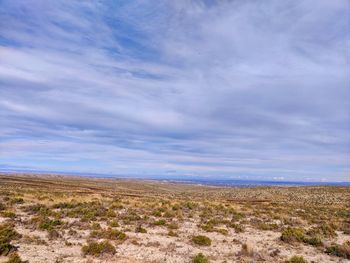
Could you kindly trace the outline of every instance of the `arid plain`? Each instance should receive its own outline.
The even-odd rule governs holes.
[[[163,262],[192,262],[196,263],[213,262],[350,262],[350,187],[255,187],[247,188],[202,186],[167,182],[134,180],[104,179],[50,175],[20,174],[0,174],[0,262]]]

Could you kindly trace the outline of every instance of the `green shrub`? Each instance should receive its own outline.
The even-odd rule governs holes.
[[[11,252],[14,248],[11,244],[11,241],[20,237],[21,237],[21,235],[15,231],[13,225],[9,224],[4,224],[0,225],[0,255],[6,255]]]
[[[192,242],[198,245],[203,246],[210,246],[211,244],[211,239],[208,237],[201,235],[196,235],[198,236],[193,236],[192,238]]]
[[[232,223],[228,225],[233,228],[234,228],[234,229],[236,233],[240,233],[244,232],[244,228],[243,226],[239,224]]]
[[[2,216],[8,218],[12,218],[12,219],[16,217],[16,214],[12,211],[10,211],[6,210],[5,212],[4,210],[1,214]]]
[[[116,214],[114,210],[112,209],[108,209],[106,215],[106,216],[111,218],[112,217],[116,217]]]
[[[125,240],[127,237],[127,235],[123,232],[115,229],[109,228],[108,229],[94,230],[90,232],[90,236],[93,238],[103,238],[113,240]]]
[[[346,242],[342,245],[336,244],[332,244],[331,246],[327,247],[325,252],[328,254],[344,258],[349,259],[350,259],[350,241]]]
[[[218,233],[220,233],[224,235],[228,235],[228,230],[223,228],[218,229],[214,230]]]
[[[6,206],[4,204],[0,203],[0,211],[2,211],[6,209]]]
[[[81,218],[81,221],[85,222],[89,222],[94,220],[98,217],[106,217],[108,213],[107,209],[99,202],[95,201],[90,202],[78,203],[74,205],[73,204],[73,208],[67,211],[67,216],[73,218]]]
[[[99,256],[103,254],[115,254],[116,252],[115,248],[110,242],[106,241],[99,242],[91,241],[87,243],[89,244],[83,246],[82,249],[83,254],[86,255]]]
[[[128,214],[123,215],[123,217],[122,218],[125,224],[130,224],[131,222],[138,221],[142,219],[140,215],[139,215],[137,211],[134,211],[130,210],[129,209]]]
[[[138,227],[137,225],[135,232],[138,233],[147,233],[147,230],[140,225]]]
[[[306,261],[302,256],[294,256],[290,258],[290,259],[284,262],[288,263],[308,263],[307,259]]]
[[[156,210],[151,214],[156,217],[161,217],[162,216],[162,212],[160,210]]]
[[[118,222],[116,220],[112,220],[109,224],[110,227],[119,227],[120,226]]]
[[[193,257],[193,258],[192,262],[195,263],[209,263],[209,259],[206,256],[201,253],[198,254]]]
[[[30,214],[35,214],[43,216],[51,216],[55,214],[54,212],[49,209],[49,208],[44,205],[40,204],[37,204],[33,205],[25,206],[24,211],[29,213]]]
[[[204,224],[200,226],[204,231],[209,232],[214,232],[215,230],[214,225],[210,223],[205,223],[207,224]]]
[[[9,259],[5,262],[3,263],[23,263],[26,261],[22,261],[22,260],[18,254],[16,253],[12,253],[9,255]]]
[[[61,202],[63,203],[58,203],[53,205],[52,208],[57,209],[72,209],[80,205],[78,204],[80,203],[66,202]]]
[[[237,212],[233,210],[232,212],[231,210],[232,217],[231,221],[234,222],[235,222],[243,218],[244,218],[244,214]]]
[[[278,229],[278,225],[273,223],[272,224],[270,223],[262,223],[258,225],[258,229],[263,230],[274,230]]]
[[[318,236],[326,238],[331,238],[337,236],[334,226],[329,225],[325,224],[326,225],[320,225],[322,226],[315,227],[308,231],[307,234],[311,236]]]
[[[162,226],[166,225],[166,220],[162,219],[155,221],[154,224],[156,226]]]
[[[282,231],[282,234],[280,238],[283,241],[288,243],[297,242],[295,241],[302,242],[304,239],[304,233],[303,229],[298,228],[294,228],[288,227]]]
[[[304,243],[314,246],[318,247],[323,246],[323,244],[322,239],[318,236],[314,236],[310,237],[305,237],[304,239]]]
[[[101,229],[101,225],[99,223],[95,222],[91,224],[91,229],[93,230],[97,230]]]
[[[24,202],[23,198],[15,197],[11,199],[10,200],[10,204],[23,204]]]
[[[51,219],[45,216],[36,216],[38,217],[34,217],[29,221],[33,224],[35,224],[38,229],[43,230],[48,230],[46,231],[52,230],[57,226],[62,225],[63,223],[61,220],[57,219]]]
[[[186,208],[191,210],[195,208],[197,205],[193,202],[186,202],[184,205]]]
[[[61,220],[56,220],[56,219],[54,220],[48,220],[39,224],[39,229],[44,230],[51,230],[55,228],[55,227],[63,224]]]
[[[176,211],[180,210],[180,205],[178,204],[174,204],[172,207],[173,212],[174,211]]]

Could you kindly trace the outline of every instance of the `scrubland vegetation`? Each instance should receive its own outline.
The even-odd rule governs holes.
[[[0,262],[192,262],[197,263],[220,262],[288,262],[292,263],[315,262],[347,262],[350,258],[350,187],[268,187],[246,188],[225,188],[144,181],[81,178],[77,177],[20,175],[0,175]]]

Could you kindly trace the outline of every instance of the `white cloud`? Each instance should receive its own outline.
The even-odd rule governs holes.
[[[96,172],[147,174],[163,174],[168,170],[176,170],[183,174],[234,176],[248,176],[298,178],[311,175],[320,179],[322,175],[342,177],[344,168],[349,168],[350,127],[349,106],[349,60],[343,53],[350,48],[350,38],[346,12],[350,7],[347,1],[320,1],[317,5],[312,1],[275,1],[261,3],[256,1],[237,1],[219,2],[209,5],[199,1],[180,1],[156,4],[149,2],[123,4],[59,1],[44,4],[34,0],[31,5],[24,5],[19,2],[5,1],[0,5],[0,19],[8,21],[7,25],[1,27],[0,52],[0,111],[3,128],[0,132],[3,143],[1,152],[7,165],[20,166],[19,156],[29,156],[23,162],[38,169],[90,170],[93,165]]]

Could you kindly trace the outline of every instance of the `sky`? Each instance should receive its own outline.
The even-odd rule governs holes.
[[[140,1],[120,0],[92,1],[0,0],[0,170],[52,171],[70,173],[92,173],[120,176],[182,178],[198,177],[216,179],[319,181],[350,181],[350,0],[272,0],[192,1],[188,0],[166,1]]]

